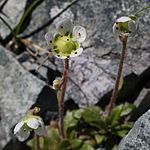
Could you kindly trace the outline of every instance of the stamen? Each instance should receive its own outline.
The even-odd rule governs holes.
[[[79,31],[78,34],[79,38],[81,35],[81,33]]]
[[[66,40],[69,41],[69,39]]]
[[[59,27],[62,29],[63,29],[63,26]]]
[[[120,28],[116,27],[116,31],[117,30]]]
[[[53,46],[53,49],[57,49],[57,46]]]
[[[77,54],[77,52],[74,53]]]

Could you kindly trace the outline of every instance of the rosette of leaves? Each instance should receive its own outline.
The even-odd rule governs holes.
[[[47,128],[48,132],[48,136],[46,137],[40,137],[40,145],[42,150],[92,150],[96,149],[100,147],[105,147],[106,149],[110,149],[115,150],[118,144],[122,137],[124,137],[131,128],[133,123],[129,122],[125,122],[125,118],[130,114],[134,107],[132,104],[126,103],[114,107],[110,115],[107,118],[103,113],[103,112],[101,108],[97,106],[93,106],[79,109],[71,111],[67,111],[64,120],[65,125],[64,123],[66,137],[65,139],[61,141],[59,134],[58,128],[53,127],[49,127]],[[30,141],[30,146],[35,144],[33,144],[34,143]],[[34,149],[33,145],[32,148]]]
[[[125,119],[131,112],[134,108],[134,105],[127,103],[114,107],[111,113],[108,117],[104,116],[101,108],[97,106],[93,106],[76,110],[70,111],[67,112],[65,118],[65,126],[66,134],[68,137],[68,139],[74,139],[72,138],[78,139],[83,141],[81,142],[88,144],[94,148],[97,148],[101,146],[106,148],[107,149],[111,149],[115,148],[120,141],[122,137],[124,137],[131,128],[132,127],[132,123],[130,122],[126,122]]]

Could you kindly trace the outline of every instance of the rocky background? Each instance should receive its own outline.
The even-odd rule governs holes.
[[[96,104],[104,108],[108,102],[113,88],[119,60],[120,46],[119,42],[115,38],[112,32],[112,27],[117,17],[133,14],[137,10],[146,5],[149,2],[145,0],[134,0],[130,1],[120,0],[77,0],[73,1],[69,0],[41,0],[27,18],[23,26],[20,31],[20,36],[28,39],[32,41],[36,44],[47,50],[46,42],[44,39],[45,32],[53,32],[55,29],[55,23],[64,17],[69,17],[77,24],[84,26],[87,30],[87,40],[83,43],[84,51],[81,56],[70,60],[70,65],[69,80],[67,89],[66,100],[66,108],[69,109],[80,106],[92,105]],[[61,76],[63,65],[63,61],[51,56],[37,72],[36,69],[39,65],[46,55],[41,54],[36,57],[31,56],[23,47],[12,43],[12,36],[10,31],[6,25],[0,20],[0,96],[0,149],[9,149],[9,143],[6,147],[7,143],[16,140],[12,133],[13,127],[29,108],[36,106],[41,106],[41,114],[46,121],[51,113],[57,112],[57,105],[55,93],[51,88],[52,82],[55,78]],[[131,118],[134,121],[150,108],[150,66],[149,62],[150,58],[150,32],[149,28],[150,18],[150,14],[148,10],[139,14],[139,33],[133,38],[129,38],[128,43],[125,63],[123,71],[124,81],[123,87],[119,94],[118,103],[126,101],[135,103],[137,107]],[[27,7],[32,0],[0,0],[0,15],[10,24],[11,28],[15,28]]]

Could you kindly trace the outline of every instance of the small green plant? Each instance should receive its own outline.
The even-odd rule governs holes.
[[[101,108],[97,106],[86,107],[71,111],[67,111],[65,117],[64,115],[64,120],[65,134],[66,136],[62,141],[59,135],[59,131],[58,129],[57,122],[52,121],[51,126],[47,127],[48,135],[47,137],[40,137],[40,145],[42,149],[43,150],[93,150],[101,146],[105,147],[107,149],[115,149],[121,138],[124,137],[129,130],[132,126],[132,122],[126,122],[126,118],[134,108],[135,107],[131,104],[127,103],[116,106],[117,107],[113,108],[111,114],[107,117],[103,115],[103,112]],[[34,149],[34,143],[32,139],[28,144],[29,145]]]
[[[76,109],[78,110],[68,111],[64,115],[64,100],[69,70],[69,60],[73,57],[79,56],[83,50],[80,43],[84,41],[86,37],[86,29],[80,26],[75,26],[70,20],[66,18],[58,23],[56,26],[57,32],[56,34],[52,35],[48,33],[44,36],[50,48],[50,52],[56,57],[60,59],[64,60],[64,68],[62,78],[58,78],[53,81],[53,88],[56,90],[59,107],[59,116],[58,120],[51,120],[50,125],[45,128],[43,120],[35,114],[40,110],[34,109],[28,112],[14,128],[14,133],[20,141],[27,140],[32,130],[35,134],[35,138],[28,141],[28,145],[33,149],[38,150],[92,150],[96,149],[100,147],[104,147],[109,150],[113,150],[117,149],[117,145],[123,136],[124,137],[132,126],[132,123],[127,119],[134,108],[132,104],[127,103],[116,105],[117,96],[119,91],[122,87],[123,82],[122,73],[127,43],[128,37],[134,36],[138,30],[137,17],[136,15],[149,7],[146,7],[139,11],[137,11],[135,15],[128,16],[124,16],[116,20],[113,27],[113,30],[115,34],[120,41],[122,46],[119,65],[114,89],[112,93],[112,96],[108,105],[104,111],[98,106],[93,106],[82,108]],[[1,18],[0,18],[12,31],[15,37],[19,38],[18,34],[20,30],[26,16],[36,4],[34,1],[32,4],[24,14],[18,25],[15,30],[12,30],[10,26]],[[27,41],[22,39],[22,41],[27,42]]]

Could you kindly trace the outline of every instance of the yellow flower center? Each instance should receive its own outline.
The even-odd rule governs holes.
[[[57,54],[61,56],[68,56],[74,51],[78,49],[80,45],[77,41],[74,41],[72,37],[69,35],[68,36],[56,35],[53,41],[53,51]]]

